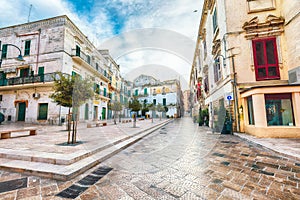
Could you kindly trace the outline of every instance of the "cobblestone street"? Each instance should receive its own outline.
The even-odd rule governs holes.
[[[0,193],[0,199],[61,199],[66,188],[74,188],[79,191],[77,199],[207,199],[300,199],[300,161],[269,150],[255,144],[247,142],[236,136],[212,133],[208,127],[200,127],[189,118],[183,118],[174,121],[112,157],[90,170],[70,181],[65,182],[1,171],[0,182],[23,179],[27,181],[27,186],[16,190]],[[5,186],[0,186],[0,191]],[[84,183],[87,179],[90,183]]]

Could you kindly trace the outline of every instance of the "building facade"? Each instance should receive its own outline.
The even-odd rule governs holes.
[[[296,105],[300,105],[299,64],[300,52],[299,47],[300,35],[298,28],[300,24],[299,15],[300,2],[296,0],[287,1],[277,0],[257,0],[253,1],[245,0],[224,1],[216,0],[211,1],[205,0],[199,28],[199,35],[195,52],[190,82],[192,94],[197,97],[197,104],[201,108],[209,107],[210,126],[214,127],[218,122],[226,119],[227,114],[232,118],[234,131],[245,132],[260,137],[300,137],[300,108]]]
[[[144,75],[140,75],[133,81],[132,96],[137,97],[142,105],[152,104],[156,105],[160,104],[163,106],[168,108],[168,110],[165,114],[166,117],[173,117],[175,118],[183,116],[184,111],[183,100],[183,96],[179,80],[176,79],[172,80],[160,81],[156,79],[151,76]],[[147,113],[152,117],[152,112]]]
[[[106,59],[77,27],[72,23],[67,16],[60,16],[52,18],[9,27],[1,28],[0,33],[2,64],[0,71],[0,82],[1,112],[4,114],[7,121],[23,121],[33,123],[48,123],[50,119],[56,123],[67,115],[68,109],[57,105],[48,97],[53,91],[54,75],[58,72],[68,75],[73,75],[77,74],[84,78],[88,78],[93,81],[94,85],[95,97],[80,107],[80,120],[87,120],[106,119],[107,115],[107,104],[109,100],[108,92],[108,88],[110,81],[110,77],[107,72],[108,68]],[[24,58],[21,62],[14,59],[18,54],[18,50],[11,45],[19,47]]]

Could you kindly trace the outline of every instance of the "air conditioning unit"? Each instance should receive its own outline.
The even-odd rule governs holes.
[[[289,84],[300,84],[300,66],[298,67],[288,71]]]
[[[40,94],[38,93],[33,93],[33,98],[40,98]]]

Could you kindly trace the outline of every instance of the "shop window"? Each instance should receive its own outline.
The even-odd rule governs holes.
[[[270,126],[294,126],[294,118],[293,114],[292,101],[291,94],[285,93],[287,94],[265,94],[265,104],[266,112],[267,124]]]
[[[251,96],[247,98],[248,114],[249,125],[254,125],[255,123],[254,118],[253,103],[252,96]]]
[[[255,67],[256,79],[257,80],[279,79],[280,77],[279,72],[279,68],[277,50],[276,42],[275,38],[270,38],[268,39],[256,40],[252,41],[253,46],[254,62]]]

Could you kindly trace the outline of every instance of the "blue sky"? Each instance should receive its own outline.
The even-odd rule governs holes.
[[[32,5],[29,20],[34,21],[62,15],[67,15],[90,40],[97,48],[106,48],[102,44],[114,37],[121,36],[129,32],[134,32],[135,30],[157,28],[161,30],[174,31],[177,35],[181,35],[195,42],[197,36],[203,0],[50,0],[0,0],[1,9],[0,16],[0,28],[8,26],[27,23],[30,5]],[[137,51],[132,51],[132,53],[124,56],[117,61],[121,66],[121,72],[125,74],[136,68],[146,65],[163,65],[170,68],[181,69],[176,71],[188,79],[191,63],[183,60],[178,56],[168,54],[167,51],[149,51],[140,49]],[[139,37],[132,38],[124,38],[124,45],[126,45],[126,40],[136,40],[132,44],[139,44],[144,43],[143,37]],[[147,39],[158,40],[163,44],[164,42],[158,35],[154,35]],[[186,50],[192,55],[195,47],[191,47]],[[177,48],[181,48],[181,44],[178,43]],[[198,9],[198,13],[193,11]]]

